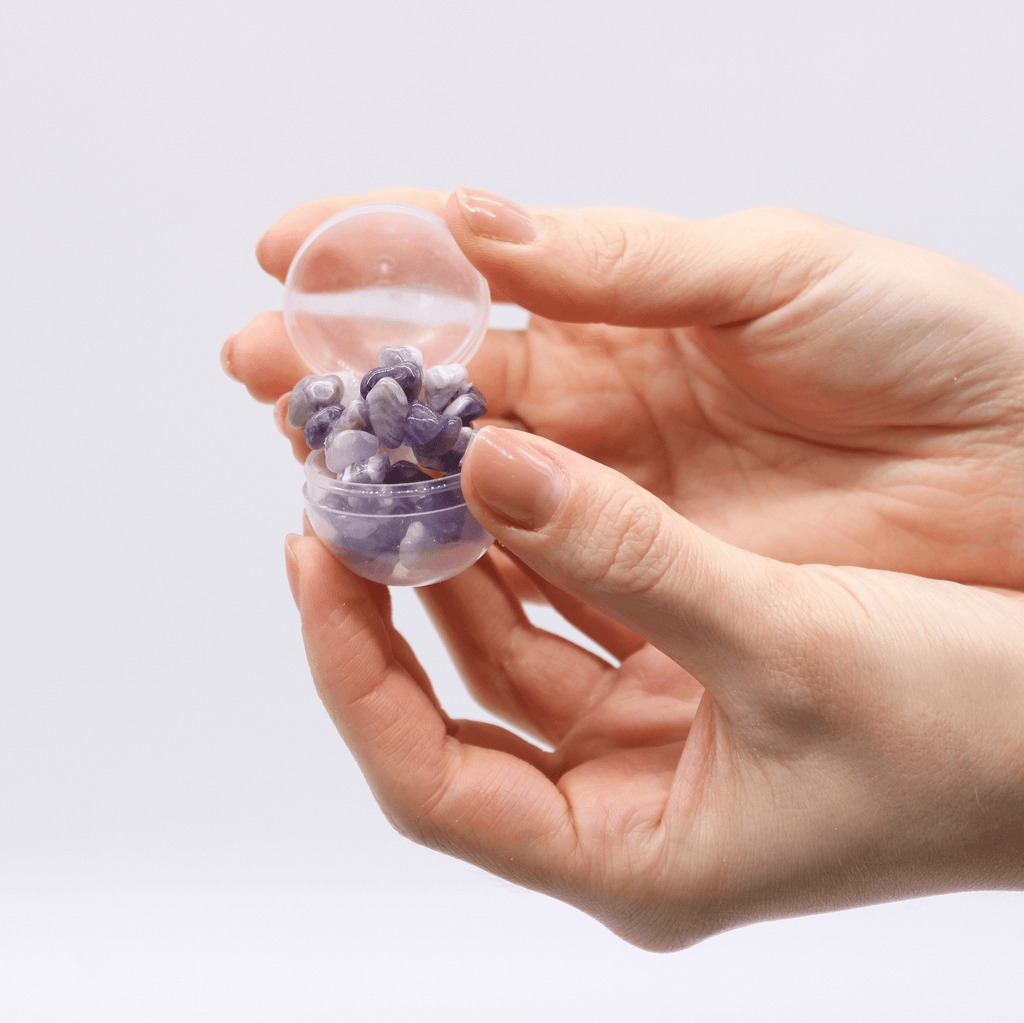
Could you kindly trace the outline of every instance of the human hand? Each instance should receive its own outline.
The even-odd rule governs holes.
[[[382,200],[414,203],[444,216],[466,255],[489,279],[495,299],[517,302],[536,314],[525,332],[492,331],[470,369],[488,397],[492,413],[619,470],[709,532],[745,549],[787,561],[875,567],[971,583],[1024,587],[1024,299],[1004,285],[949,258],[789,211],[763,209],[695,223],[634,210],[523,211],[489,195],[398,190],[299,206],[266,233],[258,252],[264,268],[283,280],[296,249],[317,224],[350,205]],[[264,314],[228,342],[224,358],[257,397],[274,401],[307,372],[290,346],[279,314]],[[302,439],[283,426],[303,455]],[[493,240],[504,229],[515,241]]]
[[[1022,887],[1024,876],[1024,595],[872,570],[786,564],[741,550],[704,532],[618,473],[541,438],[485,428],[467,455],[462,484],[472,512],[532,572],[558,609],[622,663],[617,666],[533,626],[487,558],[453,579],[421,591],[472,691],[483,705],[553,748],[549,751],[495,725],[447,719],[411,650],[391,624],[387,589],[358,579],[334,561],[314,536],[291,539],[288,565],[312,670],[322,699],[393,825],[411,838],[577,906],[642,948],[671,951],[744,923],[954,890]]]

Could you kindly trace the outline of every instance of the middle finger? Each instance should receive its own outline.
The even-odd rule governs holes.
[[[603,697],[614,684],[616,669],[605,660],[562,637],[534,626],[487,556],[458,576],[417,591],[475,699],[484,707],[523,730],[557,745],[585,711]]]

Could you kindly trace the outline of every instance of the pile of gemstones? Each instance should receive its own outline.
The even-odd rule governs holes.
[[[322,448],[327,469],[345,483],[398,484],[421,482],[457,473],[473,435],[472,423],[487,411],[485,396],[469,382],[466,368],[456,363],[423,369],[422,352],[411,346],[383,346],[380,351],[380,365],[366,373],[359,385],[359,396],[342,405],[344,385],[338,375],[308,376],[298,382],[289,397],[288,420],[292,428],[303,429],[306,443],[312,450]]]
[[[380,364],[358,381],[353,377],[346,383],[337,375],[309,375],[298,382],[288,400],[288,422],[303,431],[314,465],[322,461],[327,470],[316,469],[328,479],[323,486],[307,486],[307,510],[318,534],[338,558],[360,573],[379,581],[399,581],[395,573],[418,572],[431,567],[445,549],[449,558],[459,557],[458,547],[486,543],[486,535],[467,511],[458,478],[461,463],[474,434],[472,423],[486,412],[486,399],[468,380],[466,368],[456,363],[424,369],[419,349],[387,345],[380,350]],[[332,474],[345,486],[330,482]]]

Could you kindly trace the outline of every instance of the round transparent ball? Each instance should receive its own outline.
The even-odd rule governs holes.
[[[442,581],[462,572],[482,556],[494,540],[469,512],[461,491],[461,479],[458,474],[422,482],[382,485],[343,482],[326,468],[323,449],[311,453],[305,464],[306,482],[303,491],[307,515],[316,535],[340,562],[365,579],[389,585],[422,586]]]
[[[381,346],[412,346],[421,354],[424,367],[468,362],[486,333],[490,302],[487,282],[462,254],[443,220],[419,208],[395,204],[375,204],[353,208],[328,219],[304,241],[290,267],[284,294],[285,325],[295,349],[314,373],[334,373],[353,383],[377,365]],[[458,474],[418,483],[378,485],[343,482],[327,469],[320,449],[306,459],[304,496],[308,517],[318,537],[342,563],[363,578],[390,585],[426,585],[448,579],[478,560],[494,540],[467,511]],[[351,401],[348,382],[343,401]]]

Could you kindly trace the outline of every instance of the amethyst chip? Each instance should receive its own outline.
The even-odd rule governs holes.
[[[459,417],[466,426],[487,412],[487,403],[482,393],[475,387],[471,386],[467,391],[459,395],[450,402],[444,410],[444,415],[455,416]]]
[[[434,439],[442,429],[442,422],[438,415],[424,402],[420,400],[415,400],[410,404],[407,416],[405,428],[404,443],[411,447],[415,447],[423,445]]]
[[[371,390],[384,378],[390,378],[396,381],[406,396],[407,401],[412,401],[418,396],[422,383],[422,373],[417,365],[405,362],[386,367],[380,366],[369,371],[362,379],[360,385],[360,393],[363,398],[367,398]]]
[[[294,387],[289,397],[288,408],[288,423],[295,429],[304,429],[310,417],[315,413],[328,406],[341,403],[343,384],[339,377],[332,375],[310,375],[301,379]]]
[[[433,479],[417,465],[405,460],[399,460],[390,467],[384,479],[384,484],[400,484],[429,481]]]
[[[337,431],[331,437],[325,448],[325,464],[332,473],[340,474],[353,463],[366,459],[376,452],[378,445],[378,438],[364,431]]]
[[[433,439],[424,444],[413,447],[418,460],[422,457],[434,458],[450,450],[458,441],[460,432],[463,427],[463,423],[458,417],[440,416],[441,428]]]
[[[351,464],[344,471],[341,478],[343,482],[348,482],[364,484],[380,484],[384,482],[390,466],[390,460],[386,454],[382,453]]]
[[[453,399],[467,383],[467,369],[459,363],[432,367],[423,374],[423,398],[434,411],[440,413]]]
[[[305,442],[312,450],[323,447],[327,437],[335,424],[342,416],[345,410],[343,405],[329,405],[310,416],[305,426],[304,435]]]
[[[391,367],[403,362],[414,364],[422,373],[423,365],[423,351],[413,346],[383,346],[380,350],[380,367]]]
[[[375,434],[387,448],[396,448],[401,444],[405,431],[408,408],[407,398],[397,381],[389,377],[381,377],[366,396],[366,401],[371,425]]]

